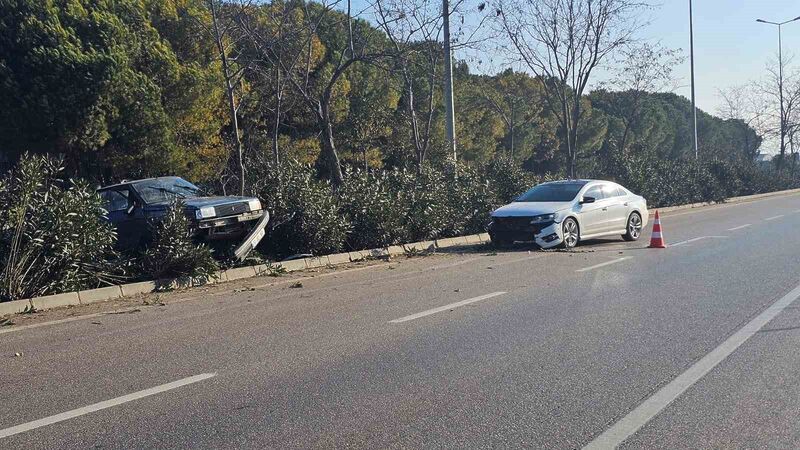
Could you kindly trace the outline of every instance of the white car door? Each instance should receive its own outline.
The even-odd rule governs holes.
[[[603,227],[604,232],[617,232],[626,228],[627,217],[629,208],[626,193],[616,185],[610,184],[604,184],[602,188],[604,195],[606,204],[605,217],[605,223]]]
[[[606,207],[603,193],[601,185],[594,185],[588,189],[583,193],[582,198],[592,197],[596,200],[592,203],[584,203],[580,205],[580,213],[581,235],[583,236],[599,234],[603,232],[604,224],[606,220],[605,211]]]

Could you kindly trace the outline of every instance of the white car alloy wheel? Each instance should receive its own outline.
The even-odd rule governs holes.
[[[639,213],[634,212],[629,216],[626,233],[623,237],[626,241],[634,241],[638,240],[641,234],[642,228],[642,219]]]
[[[572,218],[567,218],[563,223],[563,244],[566,249],[570,249],[575,247],[579,240],[579,228],[577,222]]]

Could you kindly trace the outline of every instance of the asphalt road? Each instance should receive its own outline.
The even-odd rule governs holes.
[[[293,288],[287,283],[257,288],[258,280],[229,285],[182,301],[129,314],[111,314],[0,333],[0,448],[282,448],[331,447],[374,448],[465,447],[604,448],[621,443],[622,448],[800,448],[800,300],[800,273],[800,195],[665,214],[662,221],[669,249],[646,249],[649,230],[641,242],[595,241],[572,252],[539,252],[521,248],[495,253],[484,250],[412,259],[303,280],[303,287]]]

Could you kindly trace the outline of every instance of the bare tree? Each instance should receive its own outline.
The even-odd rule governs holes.
[[[290,85],[279,60],[287,61],[291,69],[295,68],[306,48],[300,43],[304,40],[303,25],[295,14],[296,4],[280,2],[253,6],[240,3],[237,21],[243,38],[242,47],[249,57],[249,71],[258,91],[260,98],[259,104],[264,121],[271,138],[272,160],[277,166],[280,162],[279,136],[283,117],[293,106],[289,93]]]
[[[767,103],[765,116],[767,120],[764,132],[770,139],[778,144],[779,150],[776,167],[777,171],[782,171],[785,167],[787,144],[789,144],[789,134],[791,130],[790,122],[800,108],[800,71],[790,71],[786,68],[791,64],[792,58],[783,58],[783,76],[780,75],[781,69],[775,61],[769,63],[767,69],[767,76],[763,79],[753,83],[753,88]]]
[[[434,0],[374,0],[372,19],[388,38],[390,43],[387,53],[392,63],[391,70],[399,72],[403,82],[403,95],[404,105],[411,131],[411,140],[415,153],[415,162],[419,168],[425,160],[430,146],[432,125],[436,109],[434,101],[436,89],[439,84],[438,69],[443,60],[443,50],[439,42],[443,35],[442,2]],[[479,45],[484,39],[479,33],[487,17],[482,17],[477,21],[463,20],[468,11],[485,9],[485,3],[478,4],[473,0],[456,0],[449,3],[449,15],[462,19],[455,21],[456,28],[451,36],[451,49],[455,51]],[[420,99],[424,106],[420,118],[417,93],[421,93]],[[414,74],[425,73],[424,81]]]
[[[514,57],[545,82],[547,105],[558,118],[564,133],[570,177],[576,177],[577,154],[579,150],[578,132],[583,113],[581,100],[595,69],[607,60],[620,49],[632,43],[634,33],[640,26],[638,16],[646,4],[633,0],[500,0],[496,10],[499,26],[508,40]]]
[[[244,195],[245,189],[245,177],[244,150],[239,122],[239,109],[241,105],[239,98],[246,66],[237,63],[237,56],[233,53],[238,51],[235,44],[234,31],[235,23],[224,3],[219,0],[207,0],[206,4],[211,16],[211,27],[209,31],[214,39],[222,69],[231,124],[235,159],[238,171],[239,191],[240,195]]]
[[[720,89],[718,93],[721,103],[717,110],[717,114],[723,119],[740,121],[743,125],[743,140],[745,147],[745,154],[755,156],[762,139],[751,139],[750,129],[754,129],[757,135],[764,135],[769,133],[768,125],[769,105],[753,83],[733,86],[725,89]]]
[[[675,90],[678,84],[672,74],[673,68],[685,61],[680,49],[669,49],[664,47],[659,43],[642,42],[621,48],[614,59],[614,63],[610,69],[611,77],[607,82],[602,84],[619,92],[623,99],[623,107],[618,109],[617,113],[623,123],[623,131],[618,143],[618,151],[623,155],[627,147],[631,131],[640,119],[643,106],[643,101],[649,93]]]
[[[337,187],[343,182],[343,176],[334,138],[331,106],[334,95],[334,88],[352,65],[362,62],[373,62],[385,56],[380,50],[372,47],[374,36],[369,36],[369,28],[365,22],[357,23],[355,19],[361,12],[353,14],[351,0],[334,0],[317,3],[302,2],[303,14],[302,25],[304,29],[302,45],[304,52],[295,54],[293,58],[284,58],[272,48],[263,47],[272,56],[272,60],[280,65],[284,76],[312,113],[320,130],[320,144],[324,160],[333,186]],[[323,71],[314,65],[314,42],[321,27],[343,27],[347,37],[339,48],[327,48],[328,66]],[[338,8],[344,9],[343,13],[333,13]]]

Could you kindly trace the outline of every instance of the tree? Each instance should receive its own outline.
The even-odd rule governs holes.
[[[579,149],[578,137],[580,123],[583,116],[582,98],[595,69],[619,50],[633,41],[633,35],[639,26],[637,16],[645,4],[631,0],[542,0],[534,2],[523,0],[500,0],[496,11],[500,28],[509,41],[515,58],[522,63],[535,75],[545,81],[546,103],[561,123],[567,155],[569,176],[575,177],[577,156]]]
[[[215,43],[222,70],[224,85],[228,106],[229,119],[231,124],[234,149],[238,171],[239,195],[245,195],[245,175],[244,152],[239,125],[239,110],[241,106],[237,101],[238,94],[241,90],[241,86],[247,65],[239,63],[237,56],[231,53],[238,50],[231,36],[234,31],[235,23],[232,17],[232,6],[226,6],[219,0],[207,0],[207,5],[211,18],[210,32]]]
[[[618,91],[622,98],[622,107],[618,109],[618,116],[624,125],[618,144],[619,155],[624,155],[627,146],[631,130],[642,116],[643,101],[648,93],[670,90],[675,87],[675,81],[672,75],[673,68],[682,63],[684,59],[679,50],[667,49],[658,44],[644,42],[621,48],[616,62],[610,69],[612,76],[605,86]]]
[[[754,129],[760,134],[764,134],[767,129],[768,104],[760,94],[754,89],[752,84],[743,84],[745,85],[732,86],[726,89],[720,89],[718,94],[722,102],[716,113],[724,120],[741,123],[741,142],[743,146],[743,153],[752,160],[757,154],[762,141],[761,135],[750,132]]]
[[[0,146],[9,151],[13,160],[26,150],[64,155],[69,175],[81,175],[100,180],[175,173],[204,177],[217,171],[219,131],[225,120],[219,109],[222,93],[218,86],[219,70],[215,67],[211,40],[197,39],[199,25],[208,19],[199,0],[164,2],[153,0],[121,0],[114,2],[75,0],[71,8],[40,0],[15,0],[0,2],[0,76],[4,91],[0,98]]]
[[[518,130],[533,122],[542,120],[543,107],[541,95],[543,89],[539,80],[522,73],[508,69],[476,87],[473,92],[477,98],[473,100],[476,106],[487,108],[496,113],[501,119],[506,128],[507,151],[512,159],[515,155]]]
[[[391,61],[390,72],[399,72],[402,83],[402,95],[406,118],[409,124],[411,143],[414,149],[415,162],[418,169],[423,165],[431,145],[434,116],[436,112],[435,95],[440,85],[437,74],[442,69],[444,49],[439,42],[443,34],[442,3],[434,0],[377,0],[372,4],[373,14],[372,19],[388,38],[389,44],[385,51]],[[449,3],[449,15],[460,16],[461,20],[456,22],[456,28],[452,35],[451,49],[455,51],[474,46],[480,41],[477,36],[486,17],[474,24],[464,21],[465,12],[473,7],[471,0],[456,0]],[[483,11],[486,4],[481,2],[476,8]]]
[[[784,68],[778,67],[778,62],[770,63],[767,68],[768,75],[763,79],[754,83],[755,88],[759,91],[760,95],[768,100],[766,115],[769,120],[766,129],[767,135],[779,142],[779,154],[776,160],[776,169],[781,172],[785,167],[787,143],[789,143],[789,135],[792,130],[791,120],[800,108],[800,71],[788,71],[787,67],[791,64],[791,58],[783,58]]]
[[[311,112],[316,120],[319,131],[321,156],[334,189],[343,182],[341,165],[335,142],[333,101],[337,91],[337,85],[351,66],[357,63],[367,63],[375,61],[383,56],[381,37],[366,21],[353,18],[350,0],[334,0],[329,3],[302,3],[304,35],[303,48],[308,48],[301,60],[303,64],[294,64],[298,60],[287,61],[281,58],[273,58],[281,67],[285,76]],[[324,60],[319,65],[314,66],[314,39],[324,42],[327,50]],[[346,9],[343,13],[333,10],[342,6]],[[275,50],[268,50],[271,54],[276,55]]]

